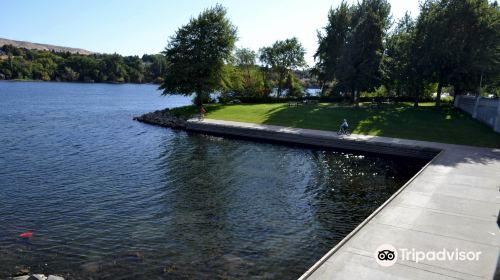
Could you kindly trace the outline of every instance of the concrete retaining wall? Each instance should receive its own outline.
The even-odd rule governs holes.
[[[358,151],[381,154],[401,156],[423,159],[432,159],[441,150],[425,147],[377,142],[371,142],[356,140],[352,137],[346,137],[314,135],[302,132],[298,133],[246,127],[231,126],[207,122],[191,121],[186,122],[186,130],[205,133],[209,134],[222,135],[237,137],[298,144],[326,148],[330,148],[354,151]]]
[[[496,99],[489,99],[481,97],[459,95],[456,98],[454,106],[470,114],[473,118],[477,119],[482,122],[493,128],[495,132],[500,132],[500,100]]]

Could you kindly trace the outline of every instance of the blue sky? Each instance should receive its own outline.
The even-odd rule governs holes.
[[[56,0],[48,1],[25,0],[21,1],[1,1],[2,14],[0,18],[0,37],[11,39],[81,48],[104,53],[118,53],[124,55],[137,55],[157,53],[164,49],[170,36],[182,25],[188,22],[190,18],[198,15],[203,9],[219,3],[227,8],[229,18],[238,28],[239,39],[237,46],[250,48],[256,50],[277,40],[297,36],[307,51],[306,59],[310,66],[313,62],[312,56],[317,46],[316,31],[325,25],[329,8],[337,6],[341,0],[253,0],[249,1],[223,0],[216,1],[204,0],[121,0]],[[418,16],[418,0],[390,0],[394,19],[402,17],[407,10],[414,16]]]

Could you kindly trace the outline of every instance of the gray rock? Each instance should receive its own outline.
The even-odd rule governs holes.
[[[43,274],[35,274],[31,275],[28,279],[29,280],[47,280],[47,277]]]
[[[14,280],[27,280],[31,277],[28,275],[22,275],[24,276],[19,276],[11,278]]]
[[[160,126],[179,129],[185,128],[186,122],[185,120],[174,115],[170,113],[170,110],[166,109],[164,110],[160,110],[142,115],[138,117],[134,117],[133,119],[141,122]]]
[[[64,280],[64,278],[60,276],[53,275],[49,275],[47,279],[48,280]]]

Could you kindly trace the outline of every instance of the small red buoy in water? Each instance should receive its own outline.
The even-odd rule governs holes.
[[[32,237],[33,234],[31,230],[28,231],[20,234],[19,235],[20,237],[27,238]]]

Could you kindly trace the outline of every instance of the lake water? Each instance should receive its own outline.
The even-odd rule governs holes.
[[[33,273],[51,273],[78,279],[295,279],[344,237],[413,175],[423,163],[404,159],[321,150],[199,135],[147,125],[132,120],[133,116],[154,110],[188,104],[191,98],[176,96],[162,97],[153,85],[122,85],[22,82],[0,82],[0,278],[8,277],[26,267]],[[33,229],[32,239],[21,239],[18,234]]]

